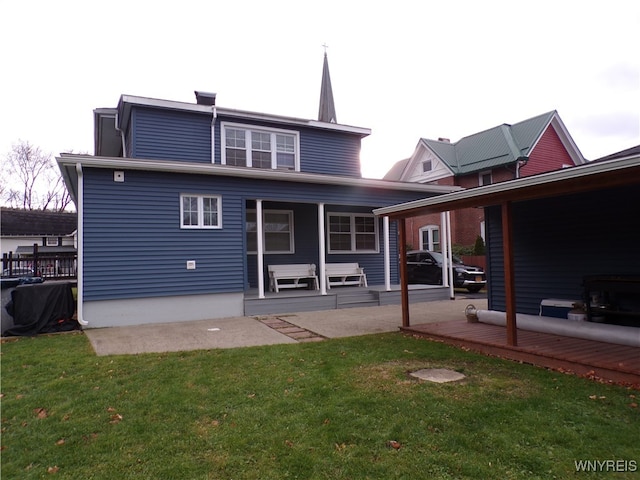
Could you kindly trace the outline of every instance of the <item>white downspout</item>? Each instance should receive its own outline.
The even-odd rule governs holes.
[[[319,253],[319,268],[318,273],[320,285],[320,295],[327,295],[326,272],[326,253],[325,244],[324,203],[318,203],[318,231]]]
[[[84,239],[83,216],[83,196],[84,192],[82,167],[80,163],[76,163],[76,169],[78,180],[77,227],[77,320],[80,325],[85,326],[90,322],[84,321],[83,310],[83,249]]]
[[[389,234],[389,217],[384,215],[383,220],[384,260],[384,267],[385,291],[391,291],[390,266],[390,257]]]
[[[126,146],[125,135],[123,131],[118,127],[118,123],[119,119],[118,113],[116,113],[115,116],[115,127],[116,131],[120,133],[120,134],[122,145],[123,158],[127,158]]]
[[[212,107],[212,111],[211,134],[211,163],[215,165],[215,125],[217,117],[217,110],[215,105],[213,105]]]
[[[264,273],[264,263],[263,233],[262,200],[258,199],[256,202],[256,213],[257,247],[257,264],[259,299],[265,299]]]
[[[447,237],[449,261],[449,268],[450,286],[449,284],[450,292],[450,299],[455,299],[453,270],[452,253],[451,233],[451,229],[450,210],[445,212],[446,219]]]

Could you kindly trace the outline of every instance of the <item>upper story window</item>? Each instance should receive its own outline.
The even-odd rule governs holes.
[[[431,171],[432,171],[432,161],[430,160],[425,160],[427,161],[423,161],[422,164],[423,173],[427,173]]]
[[[59,246],[59,241],[58,237],[46,237],[46,241],[45,242],[46,246]]]
[[[214,229],[222,227],[221,220],[221,196],[211,196],[183,194],[180,198],[180,226],[184,229]]]
[[[336,213],[328,213],[328,223],[329,253],[377,253],[379,250],[376,218],[372,215],[364,214]]]
[[[479,172],[479,186],[488,185],[492,184],[492,175],[491,171],[487,171],[483,172]]]
[[[227,123],[222,122],[221,127],[223,140],[222,159],[222,164],[257,168],[295,170],[299,172],[299,132]]]

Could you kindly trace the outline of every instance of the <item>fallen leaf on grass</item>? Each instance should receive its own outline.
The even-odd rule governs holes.
[[[285,440],[285,445],[288,447],[293,447],[293,442],[289,440]]]
[[[110,424],[116,424],[123,420],[123,416],[119,414],[115,414],[111,416]]]
[[[59,439],[56,443],[56,445],[61,446],[59,445],[64,445],[65,443],[65,439],[63,438],[61,439]]]
[[[400,443],[394,440],[390,440],[387,442],[387,446],[391,448],[393,448],[397,450],[401,448],[402,446]]]
[[[51,474],[55,474],[59,471],[59,467],[55,466],[51,467],[48,467],[47,472],[47,473]]]
[[[38,419],[43,419],[48,417],[48,413],[46,409],[41,407],[33,410],[34,414],[36,415]]]
[[[638,403],[634,402],[633,402],[628,405],[632,408],[638,408]]]

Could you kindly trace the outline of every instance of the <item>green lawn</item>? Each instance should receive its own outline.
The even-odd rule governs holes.
[[[427,479],[602,478],[602,473],[576,472],[575,461],[621,461],[614,469],[628,472],[607,472],[605,478],[637,478],[640,470],[640,411],[637,397],[640,392],[476,354],[399,333],[330,340],[317,343],[131,356],[96,357],[84,334],[69,334],[22,339],[2,345],[2,479],[58,478],[91,479]],[[422,368],[450,368],[468,375],[466,380],[451,385],[416,381],[407,372]]]

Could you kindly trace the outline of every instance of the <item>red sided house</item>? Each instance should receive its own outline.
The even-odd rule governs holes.
[[[456,186],[470,188],[514,179],[585,163],[584,159],[559,116],[556,110],[511,125],[503,124],[487,130],[467,136],[454,143],[442,138],[435,140],[421,138],[410,158],[397,162],[385,176],[385,180]],[[477,208],[469,208],[451,212],[451,239],[454,245],[473,246],[478,235],[485,239],[484,210]],[[413,249],[432,250],[439,251],[441,246],[441,214],[432,214],[407,219],[407,240]]]

